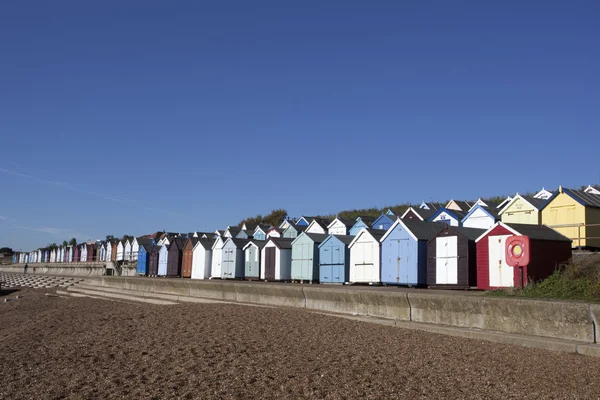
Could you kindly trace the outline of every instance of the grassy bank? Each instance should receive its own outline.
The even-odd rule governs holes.
[[[556,271],[548,278],[540,282],[533,283],[522,289],[517,288],[513,288],[488,292],[492,296],[506,296],[540,298],[577,300],[596,301],[600,302],[600,265],[597,260],[583,260],[572,262],[562,269]]]

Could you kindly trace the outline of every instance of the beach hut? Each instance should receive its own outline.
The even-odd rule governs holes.
[[[99,242],[98,245],[98,261],[102,261],[101,262],[105,261],[106,253],[106,246],[105,242]]]
[[[308,226],[309,225],[298,225],[290,224],[283,232],[282,234],[283,238],[290,238],[294,239],[298,237],[299,234],[305,231]]]
[[[428,242],[427,247],[427,283],[430,287],[449,288],[468,288],[477,286],[476,277],[476,271],[477,267],[476,256],[476,244],[475,240],[485,232],[484,230],[472,228],[456,227],[446,225],[435,237]]]
[[[542,223],[556,230],[565,236],[571,239],[573,247],[584,247],[594,249],[600,249],[600,195],[587,193],[581,190],[569,189],[560,187],[547,201],[542,207],[540,211],[542,214]]]
[[[140,243],[138,242],[138,238],[134,237],[132,241],[131,242],[131,248],[130,253],[131,251],[130,260],[135,261],[137,261],[137,259],[139,251]]]
[[[498,222],[476,239],[477,263],[477,288],[486,290],[505,287],[526,286],[529,281],[538,281],[546,278],[552,274],[558,266],[568,261],[572,257],[571,246],[571,240],[558,232],[544,225],[516,224]],[[526,266],[517,268],[509,266],[506,262],[506,239],[512,235],[527,236],[529,240],[530,263]]]
[[[261,263],[260,261],[261,251],[267,242],[263,240],[256,240],[254,239],[249,241],[243,248],[244,254],[245,269],[244,270],[244,278],[249,280],[256,279],[260,279],[260,267]]]
[[[434,215],[437,210],[421,208],[410,207],[402,214],[401,219],[406,220],[423,221],[427,221]]]
[[[381,230],[387,230],[394,222],[394,216],[390,214],[386,213],[384,213],[373,222],[371,227],[374,229]]]
[[[167,274],[168,256],[169,245],[164,245],[160,247],[160,248],[158,260],[158,271],[157,275],[160,276],[166,276]]]
[[[399,218],[381,238],[381,280],[383,284],[398,285],[425,285],[427,281],[427,243],[445,228],[446,224],[442,223],[416,221],[412,220],[403,220]]]
[[[355,236],[364,228],[370,229],[372,225],[375,220],[375,218],[367,216],[359,216],[356,220],[355,224],[351,227],[348,234],[352,236]]]
[[[112,261],[112,257],[113,251],[112,253],[113,247],[113,240],[108,240],[106,243],[105,261]]]
[[[221,278],[222,274],[222,267],[223,251],[222,253],[224,242],[224,236],[217,236],[213,244],[212,249],[211,274],[211,278]]]
[[[52,249],[50,253],[50,261],[51,263],[55,263],[56,261],[56,255],[57,249]]]
[[[490,208],[481,204],[477,204],[471,208],[467,214],[462,218],[460,225],[464,227],[471,228],[483,229],[484,230],[488,229],[496,223],[500,218],[497,212],[492,208]]]
[[[295,224],[295,225],[300,226],[308,227],[312,221],[313,221],[314,217],[303,216],[297,220]]]
[[[74,245],[73,246],[73,262],[80,262],[80,246],[76,244]]]
[[[385,230],[379,230],[363,228],[354,238],[349,245],[350,254],[349,281],[352,283],[381,283],[381,278],[380,274],[381,270],[381,251],[380,240],[386,232]]]
[[[452,226],[460,226],[462,220],[467,213],[459,210],[445,208],[441,208],[436,211],[433,216],[429,218],[428,222],[440,222],[445,223]]]
[[[253,237],[253,230],[246,230],[242,229],[235,237],[237,239],[252,239]]]
[[[336,217],[327,227],[327,233],[331,235],[331,234],[336,235],[347,235],[356,222],[355,220],[340,217]]]
[[[267,241],[261,252],[261,266],[260,275],[261,279],[269,281],[291,281],[292,243],[295,239],[287,238],[280,238],[270,237]]]
[[[319,278],[319,250],[318,245],[327,239],[328,235],[303,232],[292,242],[292,266],[291,271],[293,280],[299,281],[318,282]]]
[[[330,221],[320,218],[313,218],[311,222],[308,226],[305,231],[306,233],[327,234],[328,232],[328,226],[330,223]]]
[[[97,249],[95,243],[87,243],[87,261],[90,262],[95,262],[97,257]]]
[[[85,243],[83,243],[79,245],[80,249],[79,256],[80,254],[80,261],[83,262],[87,262],[87,257],[88,251],[87,244]]]
[[[455,200],[450,200],[446,206],[443,208],[450,210],[458,211],[462,211],[464,216],[468,211],[472,206],[471,202]]]
[[[228,238],[223,245],[222,254],[223,252],[221,279],[238,279],[244,277],[245,264],[244,261],[244,247],[249,241],[246,239]]]
[[[127,240],[119,240],[117,244],[116,251],[116,261],[121,261],[125,260],[125,248]]]
[[[319,246],[319,279],[320,283],[343,283],[348,281],[349,277],[349,268],[350,262],[349,245],[355,237],[348,235],[336,235],[330,234]]]
[[[131,258],[132,248],[132,244],[130,239],[126,239],[123,245],[123,258],[125,261],[129,261]]]
[[[185,239],[178,237],[174,238],[168,248],[167,263],[167,271],[166,275],[170,277],[181,277],[182,261],[182,257],[183,249],[185,245]]]
[[[276,227],[272,227],[267,231],[266,236],[264,240],[266,240],[271,237],[282,237],[282,231],[281,229]],[[259,240],[261,240],[255,237],[254,238],[254,239]]]
[[[191,279],[209,279],[211,276],[212,257],[213,253],[212,249],[215,239],[210,238],[197,241],[193,249],[192,264],[192,270]]]
[[[181,276],[184,278],[191,278],[192,274],[193,262],[193,254],[194,248],[199,239],[198,237],[190,236],[185,242],[182,254],[182,272]]]
[[[265,224],[258,224],[255,228],[252,235],[253,239],[258,240],[266,240],[267,234],[267,233],[271,228],[269,225]]]
[[[160,254],[160,250],[162,246],[153,246],[149,254],[148,272],[148,276],[158,276],[158,271]]]
[[[149,275],[149,271],[150,255],[152,251],[153,247],[152,245],[138,245],[138,251],[136,259],[137,263],[136,274],[144,276]]]
[[[120,241],[116,239],[113,239],[112,241],[111,258],[110,260],[114,262],[117,261],[118,243],[119,245]]]
[[[548,200],[553,194],[553,192],[546,190],[543,186],[542,189],[533,196],[535,198],[544,200]]]
[[[499,215],[502,221],[506,223],[514,223],[527,224],[542,225],[540,210],[547,200],[530,196],[522,196],[517,193],[513,199],[509,202],[500,210]]]

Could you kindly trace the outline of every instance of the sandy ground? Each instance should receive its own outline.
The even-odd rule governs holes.
[[[417,399],[523,399],[600,399],[600,359],[465,339],[388,327],[315,314],[301,310],[222,305],[185,304],[172,306],[133,304],[91,299],[47,297],[42,290],[27,289],[7,295],[0,294],[0,399],[238,399],[251,398],[274,399],[359,399],[394,398]],[[3,304],[4,297],[14,298],[17,293],[23,298]]]

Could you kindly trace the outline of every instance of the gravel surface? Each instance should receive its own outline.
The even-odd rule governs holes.
[[[0,399],[237,399],[252,398],[275,399],[364,399],[387,398],[424,399],[524,399],[600,399],[600,359],[400,329],[316,314],[301,310],[206,304],[185,304],[170,306],[135,304],[80,298],[47,297],[42,290],[25,289],[0,298],[22,297],[5,303],[0,299]]]

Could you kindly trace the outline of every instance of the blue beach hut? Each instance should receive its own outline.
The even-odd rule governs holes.
[[[381,263],[381,279],[383,284],[410,285],[425,285],[427,281],[427,242],[433,238],[445,228],[446,224],[434,222],[425,222],[413,220],[403,220],[398,218],[381,239],[382,256]]]
[[[355,237],[348,235],[329,235],[319,246],[319,279],[320,283],[346,283],[349,279],[349,275],[350,255],[348,246]]]

